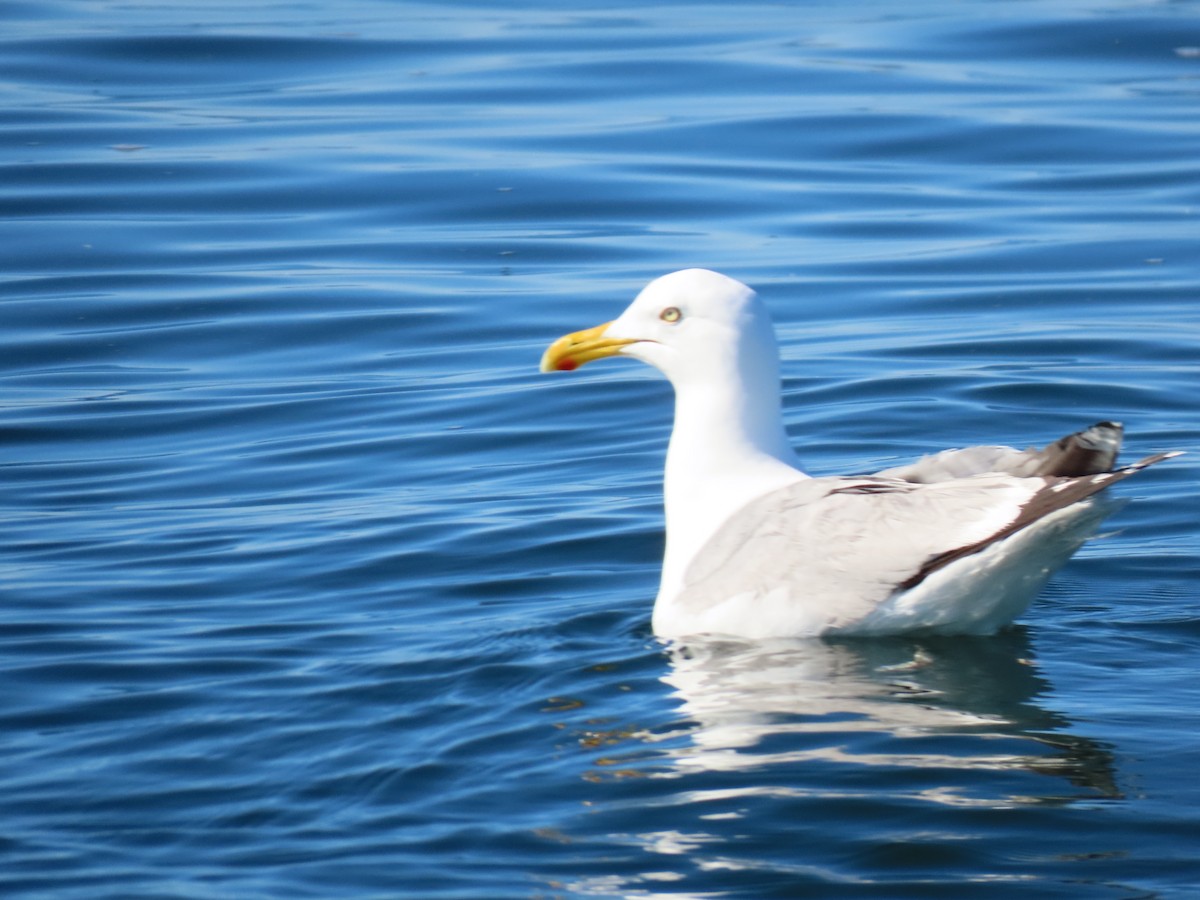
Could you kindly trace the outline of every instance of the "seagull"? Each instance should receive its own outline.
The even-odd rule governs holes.
[[[813,477],[802,471],[783,429],[778,347],[769,313],[755,291],[733,278],[705,269],[686,269],[652,280],[616,320],[559,338],[543,353],[541,371],[569,371],[604,357],[628,356],[656,367],[674,385],[675,413],[664,473],[666,546],[651,624],[656,635],[668,639],[711,635],[750,639],[915,633],[989,634],[1009,625],[1024,611],[1047,580],[1095,530],[1114,505],[1097,496],[1104,488],[1178,452],[1159,453],[1114,469],[1123,434],[1120,423],[1104,421],[1038,449],[987,446],[948,450],[867,476]]]

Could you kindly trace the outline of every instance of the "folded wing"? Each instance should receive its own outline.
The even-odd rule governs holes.
[[[1040,476],[1024,477],[994,473],[925,484],[889,478],[821,478],[802,481],[752,501],[736,513],[696,556],[684,575],[684,586],[676,602],[690,614],[716,622],[730,615],[770,617],[780,632],[831,631],[859,622],[897,594],[913,590],[942,569],[976,555],[1059,514],[1067,514],[1106,486],[1172,454],[1161,454],[1116,471],[1077,477]],[[823,624],[805,621],[813,609],[823,610]]]

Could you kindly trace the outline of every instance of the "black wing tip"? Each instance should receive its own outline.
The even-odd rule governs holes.
[[[1056,482],[1060,491],[1070,485],[1087,485],[1093,488],[1075,501],[1085,499],[1088,495],[1104,488],[1111,484],[1131,476],[1157,463],[1183,455],[1185,451],[1173,450],[1149,455],[1135,462],[1104,472],[1089,475],[1060,477],[1051,476],[1047,477],[1047,482]]]
[[[1051,443],[1038,452],[1040,463],[1034,474],[1057,477],[1077,477],[1094,475],[1108,472],[1114,469],[1124,436],[1124,429],[1122,423],[1111,420],[1101,420],[1082,430],[1066,435]]]

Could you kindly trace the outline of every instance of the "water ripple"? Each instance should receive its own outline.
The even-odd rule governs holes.
[[[1200,446],[1195,418],[1197,149],[1194,4],[1016,4],[699,5],[575,10],[544,2],[503,9],[456,3],[88,3],[0,4],[7,101],[0,115],[0,471],[6,481],[0,527],[0,733],[4,749],[0,892],[13,896],[346,897],[712,896],[1185,898],[1197,880],[1189,785],[1197,617],[1194,453],[1131,481],[1111,535],[1086,546],[1015,632],[986,640],[662,647],[648,630],[662,549],[660,471],[672,406],[666,384],[630,363],[551,380],[534,369],[553,336],[612,318],[649,276],[694,264],[724,269],[759,288],[780,326],[787,428],[814,472],[861,471],[966,442],[1042,443],[1098,417],[1126,421],[1130,455]]]

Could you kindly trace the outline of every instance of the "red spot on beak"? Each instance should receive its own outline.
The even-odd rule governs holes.
[[[560,371],[573,371],[579,366],[575,361],[569,358],[564,358],[557,363],[557,369]]]

